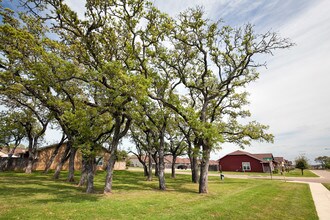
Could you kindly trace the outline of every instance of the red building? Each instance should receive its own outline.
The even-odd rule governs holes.
[[[272,154],[271,153],[257,154],[253,154],[246,152],[238,150],[237,150],[219,159],[219,169],[222,171],[227,171],[248,172],[268,172],[271,170],[269,169],[274,170],[274,158]]]

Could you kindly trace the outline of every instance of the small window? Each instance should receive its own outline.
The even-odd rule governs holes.
[[[96,157],[97,166],[103,166],[103,157]]]
[[[242,162],[242,170],[245,171],[250,171],[251,170],[250,163],[251,162]]]

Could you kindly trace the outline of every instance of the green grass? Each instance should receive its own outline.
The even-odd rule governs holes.
[[[90,195],[83,192],[85,190],[65,181],[64,173],[59,181],[52,180],[50,175],[44,175],[40,173],[29,175],[21,173],[0,173],[0,219],[126,219],[318,219],[308,185],[304,184],[265,180],[228,179],[221,181],[216,177],[209,177],[209,193],[205,195],[198,194],[198,185],[190,182],[190,175],[178,175],[175,180],[166,175],[167,191],[158,191],[158,181],[146,182],[142,172],[116,171],[113,186],[113,194],[106,196],[102,194],[105,172],[98,173],[95,179],[95,186],[97,194]]]
[[[330,191],[330,183],[322,183],[326,188]]]

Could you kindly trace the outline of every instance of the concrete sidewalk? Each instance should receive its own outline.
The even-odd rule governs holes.
[[[309,184],[313,200],[314,200],[314,204],[316,208],[317,213],[320,220],[330,220],[330,191],[320,183],[309,182],[297,181],[290,181],[288,182],[293,182]]]

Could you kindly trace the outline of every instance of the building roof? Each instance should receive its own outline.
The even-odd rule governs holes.
[[[228,156],[229,156],[246,155],[253,158],[258,160],[263,163],[268,163],[268,160],[265,158],[272,158],[274,161],[274,158],[272,154],[272,153],[253,154],[251,153],[239,150],[238,150],[236,151],[235,151],[226,155],[223,157],[218,160],[220,160],[225,157]]]
[[[22,154],[26,154],[24,153],[28,152],[28,149],[20,147],[16,147],[16,148],[13,154],[16,156]],[[0,152],[3,154],[7,154],[10,153],[11,149],[6,148],[8,147],[3,147]]]
[[[218,161],[216,160],[209,160],[209,165],[218,165]]]
[[[0,157],[8,157],[8,155],[2,152],[0,152]]]
[[[259,158],[257,159],[261,160],[265,162],[269,162],[265,159],[268,158],[272,158],[273,161],[274,159],[274,158],[272,154],[270,153],[265,153],[261,154],[252,154],[253,156]]]
[[[274,160],[277,162],[284,162],[285,161],[283,157],[274,157]]]
[[[187,158],[177,157],[176,160],[176,164],[190,164],[190,162],[189,158]],[[172,163],[172,161],[173,157],[170,155],[168,155],[164,157],[165,164],[166,163]]]

